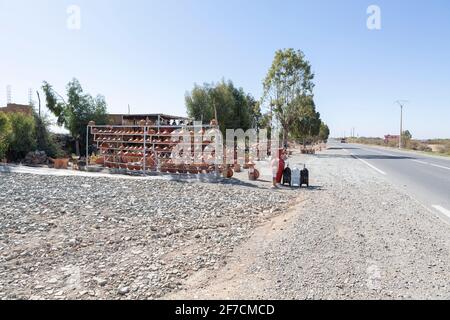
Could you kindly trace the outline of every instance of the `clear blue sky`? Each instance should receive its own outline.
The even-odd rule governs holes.
[[[316,76],[316,103],[324,119],[330,126],[335,137],[354,127],[361,136],[378,136],[399,131],[399,109],[393,102],[398,99],[409,99],[405,117],[405,126],[417,138],[450,137],[450,0],[417,1],[343,0],[314,1],[208,0],[131,1],[113,0],[68,1],[54,0],[0,0],[0,104],[5,104],[7,83],[13,86],[13,100],[19,103],[28,101],[27,88],[39,88],[43,80],[49,81],[59,91],[64,91],[65,84],[73,77],[78,78],[87,92],[106,95],[110,113],[127,112],[128,103],[134,112],[185,114],[184,95],[194,84],[229,79],[259,99],[262,92],[262,81],[271,63],[275,50],[290,47],[303,50],[313,66]],[[371,3],[381,7],[382,27],[381,31],[371,31],[366,28],[367,8]],[[81,7],[81,31],[71,31],[66,28],[67,8],[71,3]]]

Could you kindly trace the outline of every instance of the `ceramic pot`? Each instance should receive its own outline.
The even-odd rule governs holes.
[[[224,177],[228,179],[232,178],[234,174],[234,170],[233,172],[232,168],[228,167],[225,170],[224,168],[223,175]]]
[[[258,180],[260,176],[260,174],[258,170],[257,169],[253,169],[253,170],[249,172],[249,180],[254,181]]]

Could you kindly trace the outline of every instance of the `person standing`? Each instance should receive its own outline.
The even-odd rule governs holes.
[[[277,181],[279,166],[279,156],[276,154],[272,154],[271,166],[272,172],[273,183],[272,188],[277,188]]]

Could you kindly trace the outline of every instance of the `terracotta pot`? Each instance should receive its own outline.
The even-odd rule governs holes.
[[[163,166],[160,168],[160,172],[163,173],[169,173],[169,168],[167,166]]]
[[[242,172],[242,169],[240,164],[235,164],[234,167],[234,172],[238,173]]]
[[[138,165],[128,165],[128,169],[130,170],[139,171],[137,170],[142,170],[142,166]]]
[[[54,164],[54,168],[57,169],[67,169],[68,167],[69,159],[50,159],[52,160]]]
[[[199,173],[199,169],[197,167],[193,167],[191,166],[188,170],[189,173],[192,174],[197,174]]]
[[[259,171],[256,169],[254,169],[249,172],[249,180],[254,181],[255,181],[259,179],[260,175]]]
[[[233,170],[229,167],[225,169],[224,168],[223,175],[224,177],[228,179],[232,178],[234,174]]]
[[[170,167],[168,167],[168,172],[174,174],[178,172],[177,168],[176,168],[172,166]]]

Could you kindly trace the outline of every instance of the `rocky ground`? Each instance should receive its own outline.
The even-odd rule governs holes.
[[[268,181],[252,185],[217,184],[153,180],[19,174],[0,174],[0,299],[176,299],[181,298],[198,299],[450,299],[450,226],[366,165],[339,148],[326,151],[316,156],[294,155],[290,160],[291,167],[307,164],[311,172],[311,189],[268,191]]]
[[[205,272],[190,281],[184,289],[166,297],[170,298],[237,299],[450,299],[450,226],[413,199],[394,187],[382,176],[351,156],[344,150],[334,149],[313,157],[294,156],[290,164],[308,162],[315,188],[305,193],[301,203],[256,231],[250,240],[236,250],[225,267],[218,272]]]
[[[252,186],[239,186],[231,184],[216,184],[154,180],[142,180],[68,176],[54,176],[11,173],[0,173],[0,299],[155,299],[180,290],[191,276],[203,270],[214,271],[222,268],[233,250],[249,236],[254,227],[286,210],[297,193],[289,191],[273,191]]]

